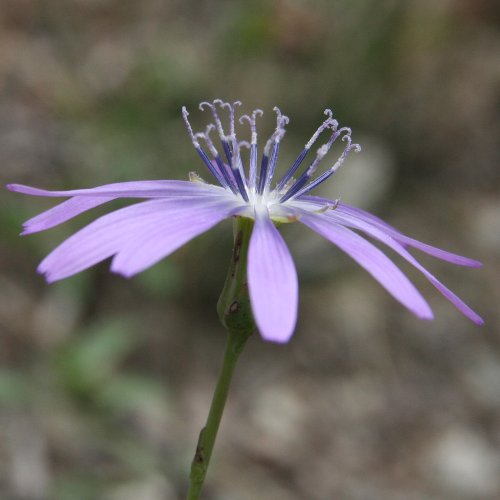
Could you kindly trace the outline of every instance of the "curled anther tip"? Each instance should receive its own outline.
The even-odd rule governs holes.
[[[255,117],[259,116],[262,117],[264,113],[264,111],[260,109],[256,109],[254,110],[253,111],[252,116]]]
[[[350,136],[352,133],[352,132],[351,128],[347,127],[343,127],[337,131],[340,133],[341,133],[345,132],[344,137]]]
[[[339,122],[337,120],[333,119],[332,119],[329,124],[328,127],[334,131],[336,131],[338,130]]]
[[[274,108],[273,106],[273,110],[277,115],[278,122],[280,119],[281,121],[282,116],[283,116],[281,111],[276,105]]]
[[[252,125],[254,120],[249,116],[247,115],[242,115],[239,119],[239,123],[242,124],[243,124],[244,121],[248,121]]]
[[[240,106],[242,105],[242,102],[238,100],[233,102],[233,107]]]
[[[208,136],[210,132],[216,128],[214,124],[211,123],[207,125],[205,130],[205,134]]]
[[[356,143],[357,144],[353,144],[350,146],[350,150],[352,150],[357,153],[360,152],[361,152],[362,148],[361,145]]]
[[[348,144],[346,148],[348,150],[352,149],[351,148],[352,143],[352,139],[350,135],[348,134],[347,134],[343,136],[341,140],[344,141],[346,141]]]
[[[324,114],[330,118],[331,120],[333,117],[333,111],[331,109],[327,108],[324,110]]]
[[[248,149],[252,148],[251,147],[251,144],[247,141],[243,140],[238,143],[239,148],[244,147]]]
[[[208,102],[204,101],[205,102],[201,102],[198,107],[200,111],[204,111],[205,107],[207,107],[211,109],[213,109],[213,104],[212,104]]]
[[[198,139],[205,140],[206,142],[207,138],[206,135],[204,133],[200,132],[199,133],[195,133],[192,137],[192,139],[195,144],[199,144],[199,143]]]

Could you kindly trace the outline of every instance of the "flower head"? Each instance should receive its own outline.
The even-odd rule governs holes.
[[[331,110],[325,110],[326,118],[305,145],[297,158],[282,177],[275,176],[280,145],[289,119],[276,107],[276,128],[263,147],[260,163],[256,120],[264,114],[260,109],[239,117],[239,122],[250,126],[250,141],[239,141],[235,131],[236,109],[240,102],[229,103],[216,100],[211,103],[200,103],[200,109],[210,111],[213,120],[203,132],[193,132],[186,108],[181,109],[193,145],[217,184],[208,184],[195,174],[190,174],[190,181],[158,180],[115,183],[92,188],[66,191],[49,191],[16,184],[9,184],[7,189],[29,195],[70,198],[27,221],[22,234],[29,234],[54,227],[90,209],[117,198],[143,198],[147,200],[112,212],[99,218],[74,234],[52,251],[39,265],[38,270],[50,282],[66,278],[112,256],[111,271],[130,277],[153,265],[193,238],[211,228],[224,219],[236,216],[254,219],[254,224],[248,251],[248,285],[253,314],[260,333],[265,339],[280,342],[287,342],[295,329],[298,303],[298,282],[294,263],[287,247],[275,224],[298,221],[335,244],[363,267],[395,298],[419,318],[432,320],[433,314],[427,302],[408,279],[384,253],[367,240],[366,236],[383,243],[420,271],[458,310],[478,325],[484,321],[467,305],[420,264],[407,249],[412,247],[453,264],[479,268],[482,263],[431,246],[410,238],[371,214],[338,201],[311,195],[311,191],[332,176],[344,162],[351,151],[360,151],[360,146],[352,141],[349,127],[340,127]],[[320,164],[335,143],[342,145],[342,151],[336,160],[320,171]],[[326,136],[326,140],[307,163],[306,158],[321,136]],[[241,153],[242,148],[249,148],[249,161],[245,168]],[[220,148],[216,147],[210,136],[214,129],[219,137]],[[223,112],[229,116],[229,127],[223,125]]]

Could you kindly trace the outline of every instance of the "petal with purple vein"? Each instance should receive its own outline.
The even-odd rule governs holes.
[[[370,222],[361,220],[358,218],[332,211],[328,216],[332,219],[332,224],[336,224],[340,223],[349,227],[363,231],[368,235],[380,241],[388,246],[416,268],[423,273],[426,278],[463,314],[475,323],[479,325],[484,325],[484,320],[455,294],[443,284],[432,274],[419,263],[399,242],[392,238],[392,235],[388,234],[378,227],[371,224]]]
[[[335,207],[337,212],[356,217],[374,226],[378,227],[396,240],[404,246],[409,246],[415,248],[436,258],[458,265],[469,267],[482,267],[482,263],[476,260],[461,256],[435,247],[406,236],[389,224],[376,216],[359,208],[345,204],[341,202]],[[300,201],[305,201],[316,204],[320,208],[333,203],[332,201],[321,197],[308,195],[297,198]]]
[[[39,265],[38,271],[46,276],[47,281],[52,282],[75,274],[115,254],[127,246],[134,244],[150,231],[154,231],[156,226],[173,214],[182,211],[186,213],[186,220],[190,217],[195,218],[197,210],[207,204],[219,201],[220,197],[216,196],[211,199],[205,198],[194,201],[190,199],[164,199],[147,201],[117,210],[99,218],[71,236],[49,254]]]
[[[139,198],[154,198],[175,197],[199,195],[208,195],[227,194],[227,191],[221,187],[201,182],[196,182],[176,180],[147,180],[145,181],[134,181],[109,184],[87,189],[69,190],[46,190],[18,184],[8,184],[7,188],[12,191],[34,196],[57,197],[88,196],[101,196]]]
[[[277,342],[287,342],[292,335],[296,324],[298,303],[298,283],[296,271],[292,258],[282,237],[272,222],[266,209],[256,210],[255,217],[255,222],[249,246],[248,261],[248,274],[249,290],[254,318],[261,334],[264,339]]]
[[[310,228],[330,241],[345,252],[373,276],[389,293],[417,316],[423,319],[432,319],[433,315],[429,305],[411,282],[388,257],[372,244],[357,234],[339,224],[335,224],[325,214],[313,214],[303,213],[299,220]]]
[[[23,230],[22,235],[25,235],[49,229],[67,221],[86,211],[106,203],[114,199],[113,197],[87,197],[77,196],[64,201],[49,209],[30,219],[23,224]]]
[[[403,245],[410,246],[441,260],[447,261],[454,264],[469,267],[481,267],[482,263],[476,260],[461,256],[435,247],[419,241],[403,234],[396,229],[372,214],[358,208],[340,203],[336,210],[340,213],[348,215],[352,215],[374,226],[378,227],[397,241]]]
[[[156,223],[154,227],[138,233],[134,239],[120,249],[112,261],[111,270],[127,277],[133,276],[161,260],[196,236],[210,229],[224,219],[236,214],[242,207],[234,200],[218,200],[202,203],[196,202],[187,208],[176,209],[169,209],[161,220]]]

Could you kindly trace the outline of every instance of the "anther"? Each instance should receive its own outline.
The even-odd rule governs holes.
[[[244,121],[248,121],[251,131],[251,143],[256,145],[257,141],[256,120],[257,116],[261,116],[263,115],[263,111],[259,109],[257,109],[252,112],[252,116],[246,115],[242,115],[239,119],[239,124],[243,124]]]
[[[275,130],[266,144],[264,148],[264,155],[269,157],[269,154],[272,146],[279,143],[282,139],[286,132],[285,127],[289,122],[289,118],[285,115],[283,115],[278,107],[273,108],[277,115],[277,122]]]
[[[231,167],[233,175],[239,191],[244,200],[247,202],[249,201],[246,183],[242,164],[241,160],[240,149],[240,145],[234,136],[232,139],[233,154],[232,156]]]
[[[340,198],[333,200],[333,203],[330,203],[326,204],[318,209],[319,210],[315,210],[316,213],[326,213],[327,211],[334,210],[337,208],[340,202]]]
[[[336,131],[338,126],[337,120],[333,119],[333,115],[331,109],[327,109],[323,112],[329,117],[321,125],[306,144],[305,147],[306,149],[310,149],[319,136],[325,129],[330,128],[334,131]]]
[[[198,141],[196,138],[195,134],[194,134],[190,123],[188,119],[189,113],[184,105],[182,108],[182,115],[193,144],[195,148],[199,148],[200,146]]]
[[[195,137],[199,137],[203,139],[206,143],[208,148],[214,159],[217,164],[219,171],[222,175],[224,179],[225,183],[222,185],[229,187],[234,193],[238,192],[234,184],[234,179],[228,171],[228,168],[224,164],[222,160],[209,135],[210,133],[215,127],[213,124],[208,124],[204,133],[199,133],[195,134]]]
[[[250,126],[251,134],[250,161],[248,181],[248,185],[250,190],[254,190],[256,185],[257,169],[257,139],[256,118],[263,115],[263,110],[257,109],[252,112],[251,118],[249,115],[242,115],[239,120],[240,124],[244,124],[242,123],[247,120]]]
[[[204,140],[210,152],[214,157],[214,158],[218,156],[218,152],[213,143],[209,135],[209,133],[216,127],[212,124],[209,124],[206,128],[205,132],[196,133],[194,138],[199,138]]]
[[[264,148],[261,166],[258,191],[261,195],[265,189],[268,189],[272,181],[277,163],[279,148],[279,144],[286,132],[285,127],[289,122],[289,118],[281,113],[280,109],[277,107],[273,108],[277,115],[277,122],[275,130],[267,142]]]
[[[233,137],[235,136],[235,108],[236,106],[240,106],[242,105],[241,101],[236,101],[232,104],[223,101],[219,99],[218,99],[214,101],[214,104],[219,104],[221,108],[227,107],[229,109],[230,121],[230,136]]]
[[[305,145],[303,149],[294,162],[276,186],[276,190],[279,192],[284,190],[286,193],[285,185],[287,185],[294,174],[298,169],[307,155],[312,146],[325,129],[330,128],[334,133],[337,131],[338,125],[337,120],[333,119],[333,110],[326,108],[323,113],[328,117],[318,128]]]
[[[214,100],[213,104],[208,102],[203,102],[199,104],[199,110],[204,111],[205,106],[211,110],[215,123],[219,136],[222,141],[227,141],[227,138],[224,132],[223,128],[222,123],[218,114],[215,104],[222,101],[218,99]]]
[[[185,106],[182,109],[182,115],[194,146],[204,163],[212,174],[222,186],[227,187],[227,186],[231,187],[231,184],[224,171],[220,171],[216,168],[200,145],[198,138],[204,139],[211,153],[215,156],[219,169],[222,162],[213,144],[208,135],[214,125],[209,125],[206,129],[205,133],[194,133],[188,119],[189,114]],[[206,104],[211,105],[208,103],[204,103],[200,104],[202,110],[203,109],[202,105]],[[220,161],[217,161],[218,157]]]
[[[206,181],[201,178],[196,172],[191,171],[188,175],[189,175],[189,181],[193,182],[197,182],[201,183],[206,184]]]
[[[310,191],[322,183],[326,180],[338,170],[342,165],[350,152],[353,151],[357,152],[361,151],[361,146],[358,144],[353,144],[350,136],[348,133],[342,137],[342,140],[346,140],[348,143],[341,155],[332,167],[331,167],[317,178],[313,181],[291,195],[295,197],[302,195]],[[291,197],[292,196],[287,196],[287,199]]]
[[[350,137],[352,133],[352,132],[351,128],[347,127],[343,127],[337,131],[340,136],[344,131],[345,133],[342,138],[342,140],[345,140],[345,137]]]

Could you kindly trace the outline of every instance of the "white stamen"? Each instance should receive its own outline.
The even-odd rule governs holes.
[[[319,136],[326,128],[330,128],[335,131],[338,127],[338,123],[333,117],[333,112],[329,109],[325,109],[324,114],[328,116],[328,117],[316,131],[310,139],[305,146],[306,149],[310,149]]]
[[[214,100],[214,104],[207,102],[203,102],[199,104],[199,109],[203,112],[205,106],[211,110],[219,136],[222,141],[227,141],[228,139],[224,132],[223,127],[215,106],[215,103],[222,102],[219,98],[218,100]]]
[[[243,124],[244,121],[248,121],[250,126],[251,132],[251,143],[256,145],[257,141],[256,120],[257,115],[258,116],[262,116],[263,115],[263,111],[259,109],[257,109],[252,112],[252,116],[246,115],[242,115],[239,119],[240,124]]]
[[[282,139],[286,132],[285,127],[289,122],[289,118],[285,115],[283,115],[278,107],[274,107],[272,111],[275,111],[277,115],[277,123],[276,128],[270,138],[267,142],[264,148],[264,155],[269,156],[272,145],[279,143]]]
[[[182,115],[190,136],[193,144],[197,150],[200,146],[198,140],[197,140],[195,135],[193,132],[192,128],[188,119],[189,113],[184,105],[182,108]]]

